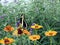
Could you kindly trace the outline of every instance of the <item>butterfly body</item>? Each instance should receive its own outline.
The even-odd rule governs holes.
[[[22,15],[20,19],[18,20],[17,24],[18,28],[19,26],[25,28],[27,28],[27,24],[24,20],[24,16]]]

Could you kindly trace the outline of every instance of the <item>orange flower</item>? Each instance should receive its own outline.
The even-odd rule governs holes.
[[[54,36],[58,33],[55,31],[49,30],[51,31],[46,31],[45,34],[45,36]]]
[[[9,32],[14,30],[14,28],[10,25],[8,25],[3,29],[7,32]]]
[[[23,30],[23,33],[27,35],[31,35],[29,31],[25,30]]]
[[[14,39],[5,37],[2,41],[1,39],[0,42],[2,44],[10,44],[14,42]]]
[[[43,26],[36,24],[35,24],[31,26],[31,28],[36,29],[43,28]]]
[[[35,41],[41,38],[40,35],[32,35],[28,37],[30,38],[29,39],[33,41]]]

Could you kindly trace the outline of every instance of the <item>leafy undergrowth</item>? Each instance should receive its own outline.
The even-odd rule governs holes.
[[[45,0],[33,0],[35,1],[31,0],[28,2],[24,2],[24,0],[21,1],[21,0],[17,3],[11,3],[7,6],[2,6],[0,3],[0,44],[3,45],[3,44],[6,45],[4,44],[13,45],[60,45],[60,36],[59,38],[60,32],[60,1],[58,0],[53,0],[55,1],[50,0],[52,1],[48,0],[43,1]],[[23,13],[25,25],[26,24],[28,25],[25,27],[23,27],[25,26],[20,23],[21,21],[21,16]],[[19,24],[16,23],[20,22],[19,23]],[[31,27],[32,26],[34,27]]]

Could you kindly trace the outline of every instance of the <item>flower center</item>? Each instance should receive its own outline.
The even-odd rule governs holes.
[[[38,26],[35,26],[35,28],[38,28]]]
[[[33,37],[33,39],[36,39],[36,37]]]
[[[11,29],[11,26],[8,26],[6,27],[8,31],[9,30]]]
[[[53,33],[49,33],[49,35],[53,35]]]
[[[10,41],[7,39],[4,40],[5,44],[6,44]]]
[[[18,32],[18,34],[22,34],[23,32],[19,27]]]

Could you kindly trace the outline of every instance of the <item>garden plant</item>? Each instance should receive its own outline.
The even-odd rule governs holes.
[[[18,0],[18,2],[16,2],[12,3],[14,2],[10,3],[7,7],[5,4],[5,6],[1,4],[0,5],[0,45],[60,45],[60,0],[27,0],[29,1],[25,0]]]

